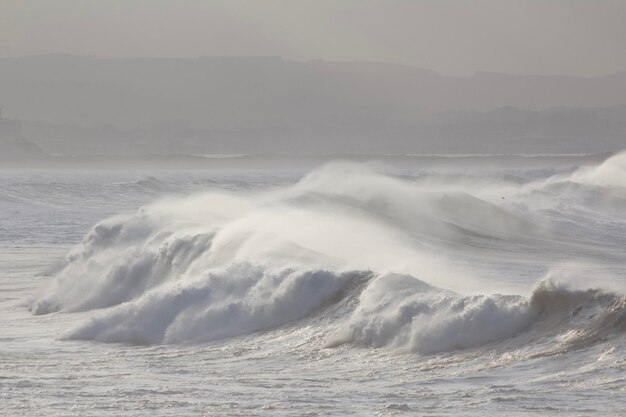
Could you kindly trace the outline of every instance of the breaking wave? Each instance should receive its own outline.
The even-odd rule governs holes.
[[[549,336],[559,340],[560,348],[565,349],[599,340],[613,332],[623,332],[626,328],[626,298],[617,294],[598,290],[577,290],[551,280],[543,280],[535,287],[530,298],[513,295],[485,295],[461,296],[438,291],[424,290],[423,285],[411,277],[380,277],[364,290],[357,308],[334,332],[328,340],[328,346],[351,343],[377,347],[390,346],[403,351],[411,351],[425,354],[474,348],[519,337],[527,344],[529,340],[538,340]],[[564,335],[568,335],[566,340],[561,339]]]
[[[609,258],[616,247],[593,231],[597,223],[580,221],[593,200],[593,219],[620,226],[619,216],[626,214],[626,155],[620,154],[595,167],[588,167],[544,180],[494,179],[478,181],[447,176],[405,179],[382,174],[362,165],[334,163],[314,171],[295,184],[258,192],[215,192],[158,201],[140,209],[137,213],[111,218],[99,223],[71,253],[46,288],[32,300],[32,313],[91,312],[83,323],[67,332],[63,338],[149,344],[213,341],[272,329],[286,325],[304,325],[309,318],[326,314],[331,306],[345,306],[314,331],[323,333],[326,347],[350,344],[359,346],[384,347],[426,354],[510,343],[539,345],[550,337],[549,350],[577,346],[626,329],[625,297],[609,290],[576,288],[549,277],[525,289],[527,295],[501,295],[515,284],[510,276],[495,281],[493,267],[504,257],[521,264],[544,265],[549,272],[552,263],[602,253]],[[571,220],[562,214],[565,202],[572,203]],[[616,240],[626,233],[622,225],[615,229]]]

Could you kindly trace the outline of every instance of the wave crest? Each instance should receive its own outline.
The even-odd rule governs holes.
[[[96,340],[104,342],[125,342],[146,344],[190,342],[205,342],[238,336],[269,329],[306,317],[327,305],[343,298],[345,290],[355,282],[367,278],[367,274],[351,272],[337,274],[329,271],[298,271],[289,269],[272,271],[244,263],[232,265],[224,270],[215,270],[191,282],[168,284],[133,302],[122,304],[99,314],[84,324],[66,334],[64,338]]]
[[[296,184],[266,192],[210,193],[157,202],[129,215],[107,219],[94,227],[31,305],[33,314],[100,310],[64,337],[108,342],[167,343],[211,341],[270,329],[303,319],[348,296],[351,306],[325,322],[326,345],[333,346],[349,343],[365,346],[394,348],[427,354],[514,341],[553,337],[553,346],[559,345],[558,337],[572,331],[567,346],[594,340],[624,326],[624,299],[615,294],[594,290],[574,290],[546,281],[536,287],[530,297],[492,294],[495,283],[478,280],[470,269],[452,264],[461,256],[483,256],[488,263],[503,256],[529,256],[521,261],[536,261],[544,250],[587,250],[583,244],[572,244],[548,222],[538,221],[515,197],[533,198],[532,192],[548,193],[557,181],[519,185],[488,183],[475,188],[424,181],[406,181],[350,164],[333,164],[315,171]],[[577,170],[566,182],[581,174]]]
[[[350,343],[375,347],[390,347],[401,350],[428,354],[473,348],[505,341],[509,346],[528,346],[534,341],[551,339],[542,353],[561,351],[595,342],[613,332],[626,330],[626,297],[616,294],[595,289],[577,290],[549,279],[541,281],[535,288],[530,298],[512,295],[484,295],[462,296],[434,290],[412,277],[380,276],[363,291],[357,309],[330,336],[327,342],[328,346]]]

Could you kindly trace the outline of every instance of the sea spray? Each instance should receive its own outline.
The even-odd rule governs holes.
[[[98,224],[70,254],[49,285],[36,296],[30,308],[33,313],[92,311],[84,323],[66,332],[64,338],[97,340],[105,342],[152,343],[204,342],[244,335],[298,322],[323,312],[328,306],[351,298],[352,304],[323,328],[325,347],[346,344],[390,348],[426,354],[491,345],[518,338],[543,337],[540,328],[555,336],[573,327],[586,329],[586,334],[602,334],[622,327],[620,295],[609,293],[613,324],[593,333],[593,317],[603,317],[601,304],[595,294],[555,311],[559,291],[572,295],[571,290],[549,289],[540,284],[529,297],[497,294],[508,284],[483,277],[460,261],[461,256],[479,258],[484,265],[514,253],[517,263],[556,262],[555,254],[599,250],[602,245],[575,228],[564,229],[554,218],[543,215],[551,210],[529,212],[527,202],[566,185],[569,198],[582,198],[600,189],[612,198],[605,200],[607,217],[620,210],[622,190],[610,183],[583,185],[580,179],[591,168],[582,168],[569,175],[525,183],[494,179],[478,183],[452,183],[444,178],[413,180],[384,175],[357,164],[335,163],[316,170],[297,183],[263,192],[208,192],[187,197],[163,199],[143,207],[135,213],[108,219]],[[577,311],[591,312],[584,323],[569,320]]]

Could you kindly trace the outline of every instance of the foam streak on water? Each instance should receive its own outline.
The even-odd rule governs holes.
[[[0,393],[7,415],[146,415],[281,415],[318,414],[397,415],[414,413],[457,414],[461,407],[466,415],[543,413],[619,415],[626,410],[620,398],[626,394],[626,252],[626,156],[619,154],[595,164],[563,165],[544,157],[541,164],[510,167],[494,156],[489,164],[458,166],[452,158],[446,166],[402,162],[402,166],[332,162],[306,173],[294,171],[220,171],[128,173],[83,172],[79,182],[74,173],[3,172],[0,181],[0,265],[0,331]]]

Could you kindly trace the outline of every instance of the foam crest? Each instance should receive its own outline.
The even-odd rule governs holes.
[[[379,276],[361,293],[357,309],[332,331],[327,340],[327,347],[348,343],[374,347],[385,347],[424,354],[429,354],[495,345],[504,341],[514,347],[532,346],[532,342],[543,341],[541,354],[551,354],[595,342],[615,332],[626,331],[626,297],[596,289],[574,289],[566,283],[547,279],[541,281],[535,288],[529,298],[513,295],[483,295],[463,296],[436,290],[411,276]]]
[[[184,198],[165,200],[143,207],[137,213],[108,219],[95,226],[80,245],[69,255],[65,264],[48,287],[33,301],[32,310],[36,315],[59,311],[81,311],[107,307],[135,299],[148,290],[166,282],[193,279],[216,267],[223,267],[235,262],[246,262],[262,266],[268,264],[308,269],[401,270],[432,269],[431,278],[443,281],[449,276],[444,260],[424,250],[423,241],[428,238],[450,239],[457,231],[431,214],[436,211],[435,204],[410,184],[354,165],[331,165],[312,174],[294,186],[265,193],[233,193],[215,192]],[[337,180],[340,168],[345,175]]]
[[[273,328],[306,317],[328,304],[343,299],[343,292],[354,282],[368,276],[357,272],[336,273],[325,271],[270,270],[247,264],[234,264],[225,269],[212,271],[196,279],[167,285],[147,292],[133,302],[125,303],[100,313],[82,325],[66,334],[64,338],[96,340],[104,342],[123,342],[147,344],[189,342],[203,342],[233,337]]]
[[[326,331],[328,347],[346,343],[427,353],[473,348],[532,333],[539,327],[551,331],[573,325],[570,315],[582,305],[585,312],[600,308],[601,295],[544,285],[536,288],[531,297],[494,294],[508,283],[482,277],[458,261],[459,253],[494,263],[504,255],[529,264],[540,258],[542,249],[558,250],[562,235],[548,222],[519,203],[536,192],[548,193],[555,184],[583,175],[583,171],[541,183],[519,184],[493,179],[479,184],[450,182],[444,178],[409,180],[382,174],[362,165],[335,162],[314,171],[297,183],[261,192],[214,192],[157,201],[134,213],[107,219],[93,228],[30,306],[34,314],[96,310],[83,325],[69,331],[64,337],[112,342],[151,343],[203,342],[247,334],[302,320],[347,296],[356,303],[353,311],[344,312]],[[604,162],[609,168],[623,160],[621,155]],[[562,245],[564,249],[586,250],[583,245]],[[618,316],[606,328],[618,328]]]
[[[571,179],[576,182],[589,185],[595,185],[607,187],[611,187],[626,188],[626,152],[621,152],[610,157],[600,164],[596,166],[579,168],[572,176]]]
[[[401,350],[418,352],[425,354],[476,347],[499,340],[511,337],[528,328],[538,316],[539,312],[529,307],[527,300],[520,296],[484,295],[469,296],[465,297],[437,290],[412,277],[391,275],[379,277],[363,291],[357,309],[328,339],[328,346],[351,342],[363,345],[377,347],[389,346]]]

